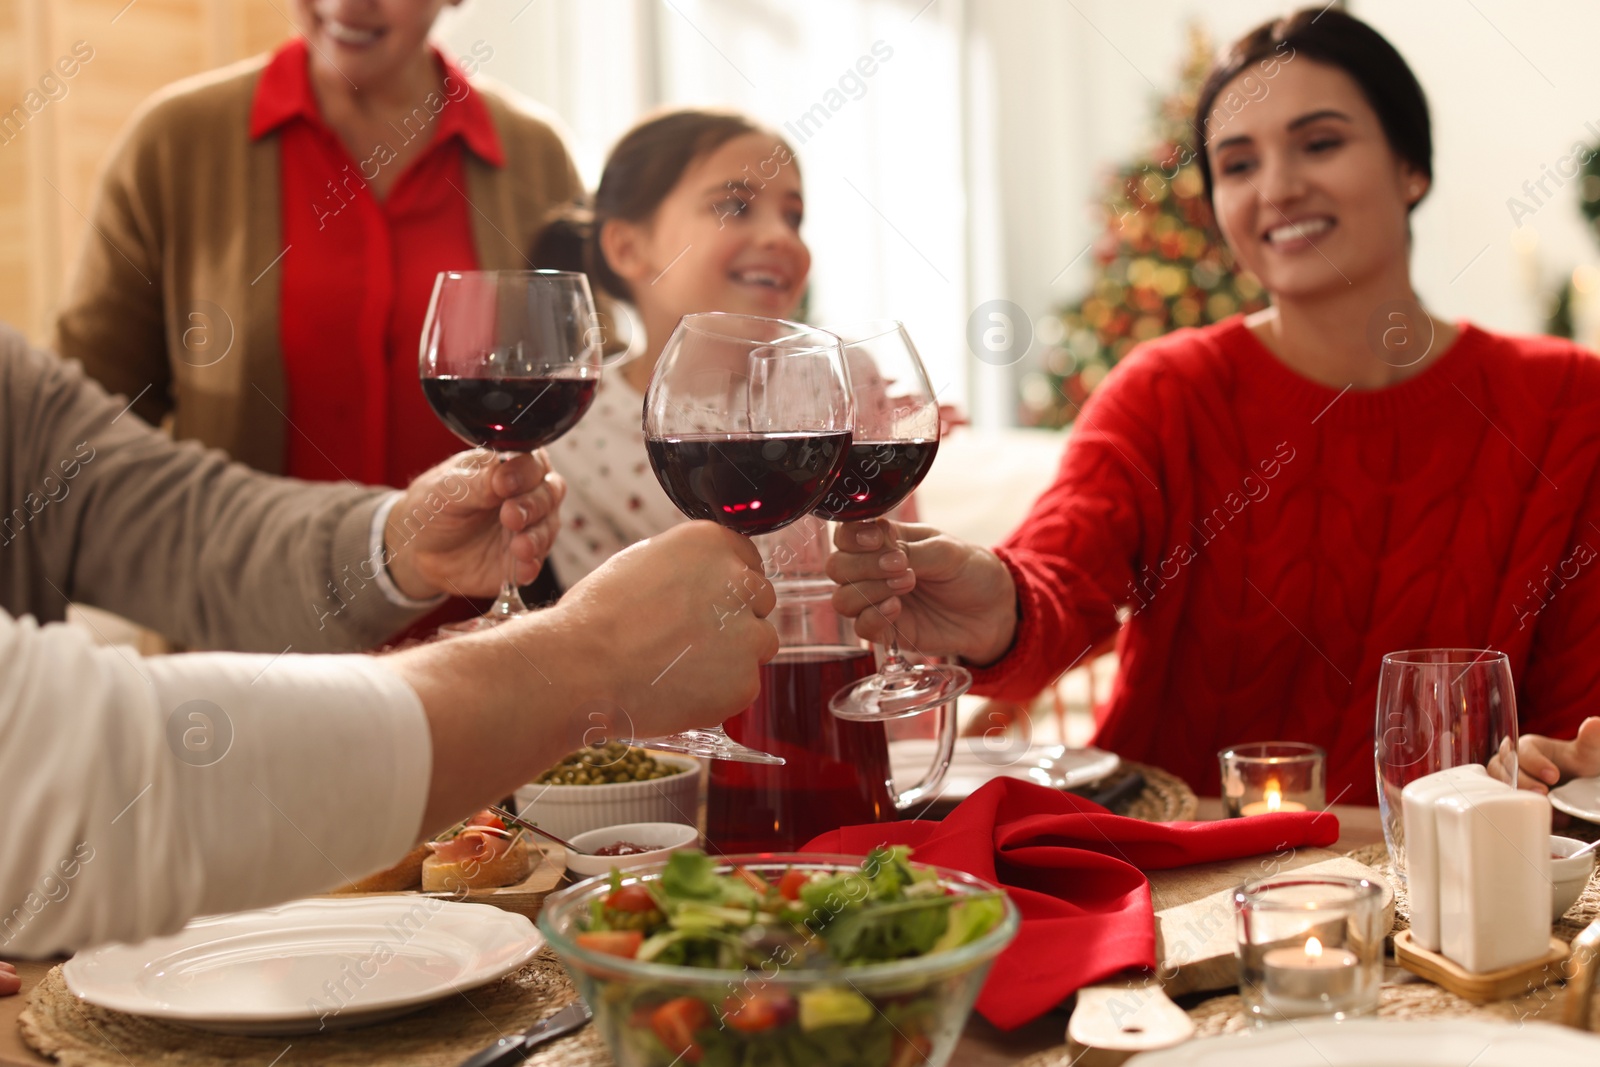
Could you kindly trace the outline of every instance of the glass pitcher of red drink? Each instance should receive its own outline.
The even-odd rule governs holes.
[[[752,706],[723,723],[728,734],[742,744],[785,758],[783,767],[714,760],[709,767],[705,835],[711,850],[732,853],[796,849],[822,833],[842,826],[893,820],[907,809],[934,796],[947,770],[955,741],[956,719],[953,703],[929,714],[940,718],[936,760],[922,780],[896,793],[890,766],[886,724],[843,721],[829,712],[829,699],[839,690],[876,670],[875,652],[854,635],[853,622],[838,615],[830,605],[834,585],[822,572],[828,551],[827,524],[810,516],[777,533],[756,538],[779,597],[771,617],[782,642],[777,657],[761,669],[761,692]]]

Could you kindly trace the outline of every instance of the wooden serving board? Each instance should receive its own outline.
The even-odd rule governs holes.
[[[399,895],[415,895],[455,899],[467,903],[487,904],[534,919],[538,916],[545,898],[559,886],[566,873],[565,849],[551,842],[534,842],[534,848],[541,856],[530,875],[520,883],[500,888],[469,890],[463,895],[446,892],[424,893],[420,890],[399,891]],[[397,894],[393,892],[369,893],[352,891],[336,892],[325,895],[339,897],[355,897]]]
[[[1362,864],[1327,849],[1303,848],[1286,857],[1274,854],[1150,873],[1157,928],[1157,953],[1167,995],[1232,988],[1238,984],[1233,890],[1249,879],[1293,872],[1371,879],[1385,888],[1383,928],[1386,932],[1393,925],[1394,894],[1380,874]]]
[[[1135,1053],[1177,1044],[1193,1035],[1192,1022],[1169,998],[1187,993],[1232,988],[1238,984],[1233,890],[1246,881],[1268,875],[1295,872],[1369,878],[1386,887],[1384,929],[1393,925],[1393,891],[1376,871],[1325,848],[1301,848],[1282,855],[1275,853],[1149,873],[1156,923],[1158,969],[1155,974],[1127,972],[1121,981],[1114,980],[1081,989],[1066,1034],[1074,1056],[1083,1055],[1082,1067],[1117,1064]]]
[[[1394,935],[1395,960],[1404,968],[1475,1004],[1484,1004],[1507,999],[1544,987],[1569,975],[1561,966],[1569,955],[1569,945],[1560,938],[1551,936],[1545,955],[1528,962],[1485,973],[1471,972],[1439,953],[1418,946],[1412,941],[1410,929]]]

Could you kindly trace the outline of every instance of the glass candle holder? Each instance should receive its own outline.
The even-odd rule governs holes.
[[[1333,876],[1298,876],[1292,873],[1252,880],[1234,892],[1241,997],[1251,1018],[1259,1025],[1290,1019],[1318,1016],[1342,1019],[1376,1011],[1381,990],[1384,940],[1382,887],[1368,880]]]
[[[1223,807],[1228,818],[1284,811],[1321,810],[1325,804],[1325,754],[1319,746],[1296,742],[1260,742],[1232,746],[1219,752]]]

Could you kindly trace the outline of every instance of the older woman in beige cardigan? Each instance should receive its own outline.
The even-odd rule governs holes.
[[[295,8],[301,34],[273,54],[168,87],[140,108],[106,163],[88,230],[56,324],[54,346],[153,423],[169,418],[176,437],[199,439],[260,470],[316,480],[352,480],[400,486],[460,447],[425,404],[415,372],[418,335],[434,276],[442,269],[528,269],[524,254],[553,206],[574,199],[582,186],[553,125],[501,91],[466,79],[494,50],[482,41],[456,65],[427,43],[427,32],[444,0],[414,0],[377,6],[303,0]]]
[[[169,86],[140,107],[106,162],[86,234],[56,324],[54,347],[113,392],[136,398],[134,411],[153,423],[171,416],[176,437],[201,440],[262,471],[283,472],[295,398],[288,395],[280,330],[285,313],[282,287],[289,260],[305,249],[285,248],[286,215],[318,206],[282,200],[284,148],[297,122],[252,135],[252,111],[268,104],[260,95],[264,71],[296,49],[318,113],[303,120],[338,138],[354,166],[338,173],[337,198],[384,201],[400,192],[409,170],[444,141],[437,131],[471,104],[486,110],[501,159],[485,159],[468,137],[451,194],[469,227],[477,269],[527,269],[525,255],[551,208],[581,194],[581,183],[553,124],[502,90],[463,81],[493,49],[483,43],[457,67],[427,45],[426,34],[443,0],[420,0],[382,27],[377,46],[354,47],[347,42],[364,30],[319,14],[332,5],[304,0],[295,7],[302,35],[274,53]],[[388,339],[395,356],[409,355],[393,372],[415,378],[416,336]]]

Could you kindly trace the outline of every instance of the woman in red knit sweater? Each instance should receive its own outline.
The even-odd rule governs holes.
[[[1206,794],[1218,792],[1217,749],[1249,740],[1304,739],[1326,747],[1330,800],[1374,803],[1373,724],[1378,665],[1384,652],[1420,647],[1495,647],[1512,659],[1524,732],[1572,737],[1600,688],[1600,566],[1600,487],[1600,359],[1561,339],[1508,337],[1430,316],[1411,287],[1409,214],[1431,185],[1431,133],[1424,95],[1402,57],[1372,28],[1336,10],[1307,10],[1260,27],[1237,42],[1203,87],[1196,118],[1198,157],[1220,232],[1241,265],[1260,278],[1273,300],[1265,313],[1171,334],[1129,353],[1081,412],[1055,481],[1008,541],[991,552],[920,526],[899,526],[887,551],[881,526],[841,526],[829,570],[841,584],[834,601],[866,638],[881,639],[893,623],[905,643],[925,653],[959,654],[974,667],[979,692],[1026,699],[1120,628],[1121,669],[1096,744],[1176,772]],[[1582,747],[1532,738],[1524,747],[1523,784],[1542,789],[1562,770],[1600,771],[1600,722]]]

